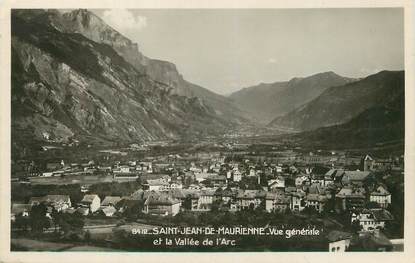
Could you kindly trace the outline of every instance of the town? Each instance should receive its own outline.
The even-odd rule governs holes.
[[[204,147],[186,151],[168,142],[161,142],[148,145],[133,144],[121,149],[89,150],[88,158],[64,158],[64,149],[42,148],[48,161],[23,158],[12,163],[12,205],[11,209],[12,235],[17,240],[24,240],[34,231],[48,236],[52,232],[63,240],[76,240],[82,244],[86,240],[96,245],[114,246],[114,228],[127,230],[122,242],[131,237],[131,229],[144,229],[159,226],[204,224],[208,225],[239,224],[243,221],[249,225],[261,224],[266,225],[293,224],[299,227],[309,224],[319,224],[323,229],[324,237],[318,240],[317,250],[337,252],[352,251],[385,251],[398,250],[403,241],[403,180],[404,162],[403,155],[376,156],[370,153],[327,150],[307,151],[298,147],[292,149],[276,144],[261,146],[247,143],[216,143],[211,147]],[[92,242],[94,233],[108,229],[101,241]],[[16,241],[15,247],[24,249],[24,245]],[[245,219],[253,214],[252,220]]]

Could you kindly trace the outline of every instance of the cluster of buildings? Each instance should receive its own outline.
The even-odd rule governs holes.
[[[320,213],[326,210],[349,211],[364,209],[369,202],[376,203],[379,209],[385,210],[392,202],[391,195],[385,185],[378,183],[373,176],[373,158],[366,156],[364,160],[370,160],[371,165],[364,164],[367,169],[361,171],[357,170],[353,171],[333,168],[328,170],[318,171],[312,167],[302,167],[291,165],[268,164],[265,162],[260,164],[247,160],[239,162],[233,161],[225,162],[224,158],[210,159],[209,165],[200,165],[193,161],[186,167],[167,163],[161,166],[149,161],[131,161],[122,165],[118,163],[113,166],[96,166],[92,160],[85,165],[84,171],[96,170],[105,171],[112,174],[115,179],[126,178],[139,179],[143,187],[137,191],[148,193],[148,197],[140,197],[141,202],[149,204],[149,208],[142,210],[147,213],[152,213],[152,207],[159,212],[163,209],[167,212],[162,214],[175,215],[182,209],[201,211],[208,211],[217,206],[222,210],[237,211],[248,209],[263,209],[269,212],[283,212],[288,209],[295,212],[299,212],[307,208],[311,208]],[[82,214],[95,213],[99,207],[100,201],[98,195],[88,193],[88,186],[81,186],[86,195],[82,203],[77,205],[78,211]],[[54,205],[59,204],[50,196],[43,200]],[[87,211],[85,205],[91,199],[95,205]],[[183,203],[185,199],[190,199],[192,206],[184,208]],[[52,168],[62,169],[65,165],[63,161]],[[119,200],[134,198],[118,196]],[[157,205],[157,200],[163,200],[160,205]],[[155,173],[156,169],[165,173]],[[206,155],[206,160],[212,157]],[[182,208],[176,210],[177,205]],[[70,206],[58,209],[63,210]]]
[[[54,210],[69,213],[77,213],[83,216],[94,214],[100,214],[107,217],[120,216],[126,211],[162,216],[174,216],[183,210],[196,212],[216,210],[233,212],[258,209],[272,213],[298,212],[306,211],[338,213],[347,212],[350,216],[350,224],[358,224],[362,232],[374,232],[384,228],[386,224],[394,219],[388,210],[393,200],[386,186],[379,181],[373,172],[386,171],[394,166],[391,159],[376,160],[368,155],[361,159],[362,169],[351,170],[339,165],[318,165],[309,163],[313,156],[307,155],[302,162],[277,163],[270,160],[243,158],[236,161],[216,153],[198,153],[191,156],[168,155],[161,159],[150,159],[139,161],[118,162],[110,166],[97,165],[92,161],[87,163],[66,165],[63,161],[52,166],[41,176],[56,176],[78,172],[96,174],[97,172],[112,176],[114,180],[138,180],[142,186],[130,195],[122,196],[99,196],[98,193],[89,192],[87,185],[80,185],[85,195],[79,203],[72,204],[69,195],[48,195],[40,197],[32,197],[27,204],[12,204],[12,221],[17,214],[28,216],[33,205],[44,203],[48,206],[48,212]],[[333,242],[338,242],[339,235],[344,241],[345,233],[332,236]],[[291,158],[289,154],[283,158]],[[336,245],[334,251],[338,251]]]

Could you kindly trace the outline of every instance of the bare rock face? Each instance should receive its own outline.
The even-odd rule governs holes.
[[[121,57],[135,68],[140,73],[148,75],[151,79],[165,84],[171,88],[168,92],[175,94],[191,98],[196,97],[200,98],[225,117],[241,121],[241,112],[232,101],[220,95],[214,93],[204,88],[186,81],[173,63],[167,61],[152,59],[145,56],[139,51],[138,45],[127,38],[108,25],[100,18],[88,10],[82,9],[78,9],[63,14],[58,11],[54,10],[41,11],[25,10],[16,11],[17,15],[31,22],[41,22],[51,25],[60,32],[80,34],[93,41],[111,46]]]
[[[44,140],[46,134],[55,141],[91,139],[116,142],[144,141],[171,138],[193,137],[220,134],[234,124],[223,118],[203,99],[178,95],[171,91],[174,87],[153,79],[144,71],[145,67],[140,68],[147,59],[138,52],[137,46],[105,24],[97,17],[84,10],[79,10],[66,14],[50,11],[34,11],[22,10],[13,12],[12,17],[12,132],[13,140]],[[157,70],[160,75],[170,74],[162,67]],[[129,61],[123,57],[133,59]]]

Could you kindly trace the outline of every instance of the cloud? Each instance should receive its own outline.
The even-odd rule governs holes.
[[[268,61],[268,63],[274,64],[277,63],[276,59],[274,58],[269,58]]]
[[[102,18],[111,26],[115,29],[122,33],[125,33],[129,31],[139,31],[144,29],[147,25],[147,17],[138,15],[135,15],[130,11],[126,9],[112,9],[104,11]]]

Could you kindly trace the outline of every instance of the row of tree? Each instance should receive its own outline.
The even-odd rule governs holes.
[[[18,230],[25,232],[29,231],[34,235],[38,235],[47,231],[52,231],[64,235],[68,235],[72,233],[81,232],[84,225],[84,221],[82,217],[75,213],[72,214],[68,213],[59,212],[54,209],[49,213],[48,208],[45,204],[41,203],[41,204],[33,206],[29,215],[27,216],[17,215],[15,220],[12,225],[13,229]]]

